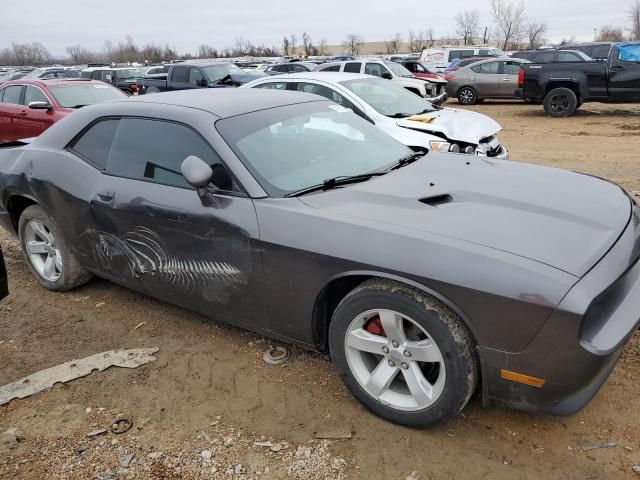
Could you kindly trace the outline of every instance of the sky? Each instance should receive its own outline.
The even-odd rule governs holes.
[[[467,9],[480,10],[482,24],[491,27],[490,1],[458,0],[435,1],[431,0],[317,0],[313,2],[302,0],[225,0],[148,0],[144,1],[84,0],[30,0],[23,4],[11,0],[0,0],[0,50],[14,42],[41,42],[55,55],[64,55],[66,46],[80,44],[94,51],[102,50],[105,40],[109,39],[115,44],[129,34],[137,44],[151,43],[168,44],[181,52],[195,52],[199,44],[208,44],[220,49],[233,46],[237,37],[259,44],[281,46],[283,35],[296,34],[299,40],[305,30],[316,43],[324,36],[329,44],[340,44],[348,33],[358,33],[367,41],[384,41],[398,31],[406,38],[408,29],[434,28],[435,38],[450,37],[455,33],[455,13]],[[524,2],[528,16],[545,20],[548,26],[547,39],[553,42],[572,37],[586,41],[593,39],[593,29],[603,25],[628,26],[627,12],[633,0],[608,0],[604,2],[592,0],[528,0]]]

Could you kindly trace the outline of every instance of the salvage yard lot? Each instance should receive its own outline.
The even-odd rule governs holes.
[[[158,347],[157,361],[133,370],[111,368],[25,400],[15,400],[0,409],[0,432],[16,427],[23,440],[17,444],[5,436],[0,439],[0,478],[223,478],[378,478],[403,480],[415,472],[415,479],[509,478],[592,479],[638,478],[631,466],[640,463],[640,365],[640,336],[636,335],[607,384],[582,412],[566,418],[539,417],[495,408],[483,409],[476,396],[460,417],[442,427],[416,431],[394,425],[370,414],[348,394],[326,358],[294,348],[287,366],[268,366],[261,359],[269,340],[225,326],[97,279],[75,291],[58,295],[39,287],[25,266],[16,239],[0,229],[0,241],[7,257],[11,294],[0,306],[0,385],[69,360],[119,348]],[[490,115],[504,127],[501,137],[514,159],[576,170],[613,180],[629,190],[640,190],[640,106],[586,104],[573,118],[555,120],[544,117],[541,106],[510,102],[488,102],[469,108]],[[107,426],[121,415],[134,421],[133,429],[122,435],[108,434],[89,439],[86,433]],[[618,442],[613,448],[581,449],[611,441]],[[135,454],[127,470],[119,463],[127,454]],[[348,437],[352,438],[324,441],[315,437]]]

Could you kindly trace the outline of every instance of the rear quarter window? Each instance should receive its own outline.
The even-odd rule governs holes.
[[[335,65],[327,67],[326,67],[319,70],[317,71],[324,72],[339,72],[340,70],[340,65]]]
[[[102,170],[106,169],[107,162],[115,134],[119,123],[119,119],[108,119],[97,122],[83,133],[73,144],[70,149],[84,159],[98,168]]]

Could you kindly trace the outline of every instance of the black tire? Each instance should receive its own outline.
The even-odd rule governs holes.
[[[150,86],[145,89],[145,94],[158,93],[160,92],[159,88],[154,86]]]
[[[550,90],[546,95],[543,102],[545,113],[550,116],[556,118],[566,117],[572,115],[578,107],[578,99],[574,91],[568,88],[562,87],[561,87]]]
[[[39,205],[32,205],[24,210],[19,220],[18,231],[23,252],[28,266],[31,272],[41,285],[50,290],[55,291],[62,292],[74,289],[88,282],[92,278],[92,274],[81,267],[76,257],[69,248],[62,235],[61,229],[53,219]],[[25,230],[31,221],[36,221],[42,223],[49,231],[55,240],[55,249],[59,252],[61,259],[61,270],[58,278],[52,281],[48,280],[39,272],[27,250]]]
[[[458,90],[457,94],[458,102],[464,105],[475,105],[478,101],[478,97],[476,91],[472,87],[466,86]]]
[[[438,424],[454,417],[465,407],[476,388],[479,374],[474,342],[470,333],[455,313],[440,301],[418,290],[400,283],[378,279],[374,279],[365,282],[348,294],[336,308],[329,329],[329,343],[331,358],[344,383],[354,396],[366,407],[375,414],[391,422],[412,427],[420,427]],[[345,346],[345,340],[349,327],[354,319],[373,309],[387,309],[392,310],[410,318],[426,330],[441,352],[446,373],[442,392],[435,402],[425,409],[409,411],[394,408],[390,405],[382,403],[367,392],[357,380],[350,368]]]

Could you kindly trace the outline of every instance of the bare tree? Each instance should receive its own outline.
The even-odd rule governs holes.
[[[501,45],[503,50],[507,50],[510,43],[517,41],[522,37],[525,21],[525,7],[523,2],[514,3],[510,0],[491,0],[492,15],[496,24],[496,38]]]
[[[320,39],[317,49],[318,53],[316,53],[320,56],[323,56],[328,55],[328,46],[326,38],[324,38],[324,37]]]
[[[455,18],[456,26],[456,34],[463,38],[464,45],[472,45],[475,38],[478,36],[480,27],[480,12],[477,10],[465,10],[458,13]]]
[[[624,35],[622,27],[615,27],[608,25],[600,27],[597,37],[597,41],[615,42],[619,42],[624,40]]]
[[[429,27],[426,32],[425,38],[426,42],[426,46],[427,48],[431,48],[433,47],[435,42],[434,39],[434,31],[432,27]]]
[[[304,32],[302,36],[303,47],[305,56],[310,56],[313,54],[315,46],[314,48],[312,41],[312,40],[310,36],[307,32]]]
[[[297,37],[295,34],[291,34],[289,38],[290,45],[291,55],[296,55]]]
[[[629,17],[631,21],[631,36],[632,40],[640,40],[640,0],[635,0],[631,8],[628,13]]]
[[[358,55],[362,47],[364,40],[359,34],[351,33],[346,36],[344,42],[343,40],[343,45],[348,53],[351,55]]]
[[[219,55],[217,49],[209,45],[203,44],[202,44],[198,47],[197,56],[199,58],[217,58]]]
[[[542,20],[537,20],[532,18],[528,20],[525,26],[526,33],[528,38],[530,48],[538,48],[545,42],[544,35],[547,30],[547,24]]]
[[[401,47],[402,41],[402,36],[400,33],[396,33],[395,35],[385,42],[386,54],[395,54],[399,52]]]
[[[97,55],[79,44],[71,46],[65,48],[72,63],[77,64],[86,64],[95,62]]]
[[[289,55],[289,45],[290,47],[289,38],[286,36],[284,36],[282,43],[282,49],[284,57]]]
[[[425,47],[426,41],[426,33],[422,30],[417,31],[409,30],[408,37],[408,44],[410,52],[418,52],[422,51]]]

